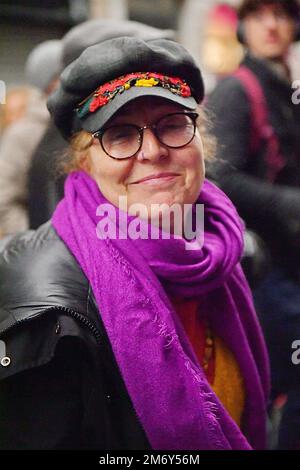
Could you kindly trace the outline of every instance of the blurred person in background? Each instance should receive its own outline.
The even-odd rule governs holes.
[[[46,106],[46,97],[56,88],[58,81],[58,76],[62,69],[61,55],[62,47],[60,40],[48,40],[35,47],[29,55],[25,67],[25,74],[28,84],[34,87],[30,94],[26,110],[22,118],[9,127],[3,135],[0,144],[0,237],[15,233],[29,228],[28,211],[28,173],[33,153],[39,142],[49,122],[49,113]]]
[[[67,143],[58,131],[54,124],[50,122],[39,144],[36,149],[32,158],[28,176],[28,200],[29,226],[34,229],[38,227],[50,218],[59,200],[63,197],[64,175],[58,168],[57,163],[61,155],[65,153],[67,147]],[[72,28],[62,39],[62,61],[64,68],[78,57],[83,51],[87,47],[95,44],[121,35],[140,38],[147,40],[157,38],[163,38],[170,39],[174,38],[175,34],[174,30],[164,30],[152,27],[138,22],[119,19],[98,18],[84,22]]]
[[[218,77],[225,68],[227,73],[230,67],[232,71],[238,64],[237,62],[240,52],[240,48],[233,33],[233,22],[237,20],[232,18],[232,13],[230,9],[238,4],[239,0],[229,0],[225,2],[221,0],[211,0],[207,1],[193,0],[184,0],[181,6],[178,23],[178,39],[189,51],[193,55],[203,71],[203,75],[207,94],[211,92],[217,83]],[[222,56],[222,52],[226,52],[226,57]],[[227,54],[229,56],[226,61]]]
[[[6,241],[0,254],[0,331],[3,356],[0,361],[0,448],[5,449],[113,449],[245,450],[265,448],[266,406],[269,384],[268,358],[249,288],[240,265],[244,227],[232,203],[220,189],[205,179],[205,159],[210,159],[212,146],[206,134],[203,110],[204,86],[201,73],[192,56],[177,42],[164,39],[144,40],[127,36],[108,40],[89,47],[62,72],[59,88],[48,98],[48,107],[58,129],[70,143],[65,162],[67,176],[64,199],[59,203],[51,220],[34,231],[26,232]],[[196,233],[183,235],[184,218],[177,224],[161,225],[174,206],[190,214]],[[205,227],[194,217],[199,203],[204,210]]]
[[[218,79],[234,72],[238,67],[243,57],[243,49],[236,36],[236,30],[238,18],[235,8],[225,3],[219,3],[209,12],[205,28],[202,47],[202,59],[204,68],[211,73]]]
[[[295,400],[295,396],[300,397],[300,370],[292,362],[292,342],[300,337],[300,123],[300,107],[293,103],[290,71],[287,60],[291,45],[300,38],[300,12],[297,0],[243,0],[238,11],[239,19],[238,36],[246,49],[246,56],[237,72],[220,82],[209,98],[209,108],[215,116],[213,131],[219,142],[218,152],[219,162],[214,165],[214,173],[219,183],[235,204],[248,226],[263,238],[272,256],[272,268],[255,290],[255,300],[267,341],[271,358],[273,398],[282,393],[290,394],[294,398],[288,400],[289,409],[283,416],[278,446],[282,448],[300,448],[299,428],[300,424],[300,399]]]
[[[26,112],[28,105],[29,98],[32,91],[30,87],[26,86],[19,86],[17,87],[13,87],[8,90],[5,97],[5,103],[0,104],[0,139],[2,133],[11,125],[18,120],[23,117]]]

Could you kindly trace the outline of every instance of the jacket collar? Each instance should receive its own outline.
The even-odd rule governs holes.
[[[28,231],[9,239],[0,246],[0,333],[23,321],[40,315],[46,310],[56,308],[69,308],[84,315],[88,315],[89,284],[78,264],[56,233],[50,222],[48,222],[35,231]],[[72,279],[72,282],[66,283],[66,279]]]

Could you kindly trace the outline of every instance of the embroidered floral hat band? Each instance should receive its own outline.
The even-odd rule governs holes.
[[[90,113],[97,111],[100,107],[104,106],[118,94],[120,94],[133,87],[153,87],[158,86],[166,89],[178,96],[187,97],[191,97],[191,89],[183,80],[178,77],[169,77],[158,73],[148,72],[138,72],[136,73],[131,73],[120,77],[105,84],[100,86],[94,93],[79,104],[77,111],[78,117],[83,117]]]
[[[99,86],[93,93],[81,102],[76,110],[79,119],[86,118],[87,129],[90,130],[90,123],[93,119],[93,113],[109,104],[109,116],[113,110],[114,114],[121,106],[140,96],[159,96],[182,105],[188,109],[195,109],[197,104],[192,96],[191,90],[185,81],[178,77],[171,77],[153,72],[137,72],[124,75]],[[102,113],[102,120],[97,115],[97,124],[99,129],[104,125],[108,118],[106,113]],[[112,102],[118,96],[118,101],[115,107]],[[192,98],[187,101],[186,98]],[[90,114],[91,118],[87,119]],[[120,96],[124,93],[123,97]]]

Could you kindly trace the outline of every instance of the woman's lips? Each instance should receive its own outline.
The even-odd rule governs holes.
[[[162,173],[158,174],[150,175],[144,178],[133,183],[134,184],[158,185],[171,182],[177,177],[180,175],[176,173]]]

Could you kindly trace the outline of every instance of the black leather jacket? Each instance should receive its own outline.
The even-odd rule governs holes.
[[[117,365],[88,281],[74,258],[48,221],[36,231],[28,231],[0,243],[0,434],[0,449],[149,449],[150,445],[134,409]]]

